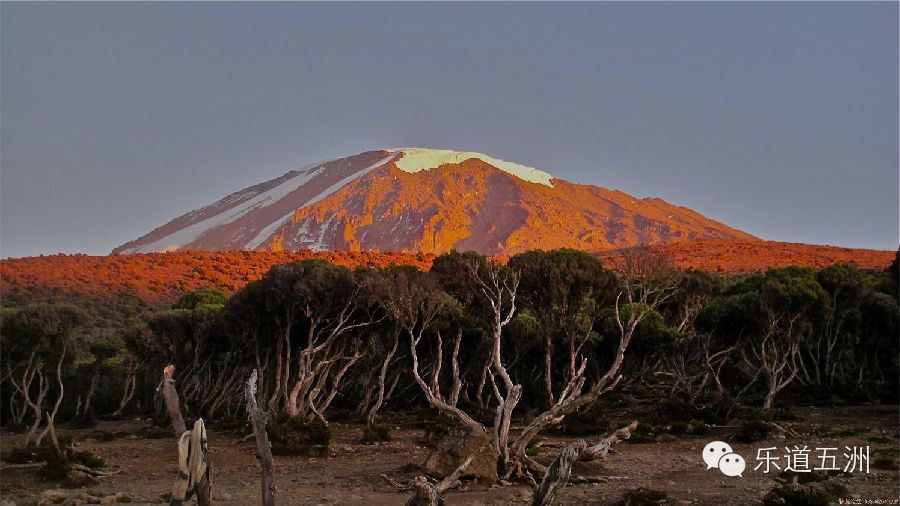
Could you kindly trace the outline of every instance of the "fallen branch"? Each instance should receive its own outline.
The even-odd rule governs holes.
[[[121,470],[111,471],[102,471],[90,468],[86,466],[79,464],[71,464],[71,469],[76,470],[94,477],[105,477],[115,475],[121,473]]]
[[[578,461],[590,461],[605,458],[612,448],[612,445],[622,440],[629,439],[637,427],[638,422],[634,420],[631,424],[618,430],[605,438],[595,445],[585,448],[578,456]]]
[[[381,474],[382,478],[399,491],[413,491],[413,496],[407,501],[406,506],[439,506],[443,505],[443,494],[447,491],[460,485],[459,478],[461,474],[471,463],[476,454],[471,455],[450,474],[438,483],[432,484],[426,476],[421,475],[417,476],[405,485],[385,474]]]
[[[236,444],[246,442],[255,437],[255,434],[251,433],[239,439],[235,440],[232,441],[232,444]]]
[[[620,429],[603,439],[598,443],[591,446],[584,440],[579,440],[564,448],[546,471],[540,484],[534,487],[532,506],[548,506],[552,504],[557,494],[569,482],[573,464],[577,461],[590,461],[605,458],[611,450],[612,445],[622,440],[630,438],[639,423],[635,421],[629,425]],[[603,477],[597,478],[576,477],[570,480],[574,482],[588,483],[607,482],[610,478]]]

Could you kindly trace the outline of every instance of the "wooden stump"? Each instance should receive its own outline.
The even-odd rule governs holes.
[[[161,386],[162,394],[164,398],[166,409],[173,427],[176,436],[179,440],[186,430],[186,426],[180,410],[180,403],[177,391],[174,385],[174,365],[170,364],[164,368]],[[197,483],[195,492],[197,497],[197,502],[199,506],[211,506],[211,484],[209,477],[211,470],[211,464],[208,464],[207,471]],[[173,498],[173,503],[176,502]]]

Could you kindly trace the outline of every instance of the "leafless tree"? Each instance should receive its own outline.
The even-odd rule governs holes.
[[[576,359],[577,367],[549,408],[526,423],[525,427],[514,436],[510,434],[513,412],[522,394],[522,387],[512,380],[502,360],[502,336],[504,327],[511,321],[516,309],[515,299],[518,282],[516,274],[507,268],[493,263],[481,265],[474,261],[469,263],[469,272],[475,285],[486,300],[491,311],[491,346],[489,366],[485,375],[493,391],[495,403],[495,419],[492,427],[487,428],[453,405],[445,401],[433,384],[429,385],[419,375],[416,347],[426,327],[419,324],[417,332],[410,332],[414,375],[429,403],[437,409],[454,417],[469,430],[487,433],[498,455],[498,476],[507,479],[530,477],[531,473],[545,474],[546,468],[526,455],[525,451],[530,441],[546,428],[558,424],[568,415],[594,402],[599,396],[615,387],[621,377],[619,373],[626,350],[637,327],[653,310],[673,295],[679,276],[665,257],[646,249],[637,249],[624,253],[619,269],[622,277],[622,288],[615,302],[615,313],[619,336],[619,345],[611,363],[604,374],[593,382],[586,391],[588,360],[578,351]],[[423,319],[430,322],[435,313],[426,313],[433,316]]]
[[[62,378],[62,367],[68,348],[68,341],[63,341],[56,367],[56,378],[58,386],[58,395],[51,411],[44,413],[46,418],[46,427],[37,438],[35,442],[39,446],[45,436],[50,435],[50,439],[54,447],[59,451],[61,450],[57,437],[55,429],[55,419],[65,393],[64,384]]]
[[[375,425],[377,415],[382,405],[392,389],[389,389],[386,384],[389,370],[399,347],[399,330],[392,330],[390,334],[391,336],[391,346],[384,355],[379,371],[377,382],[372,385],[375,392],[374,402],[366,408],[366,416],[367,428],[371,430]],[[368,393],[371,398],[371,392],[366,392]]]
[[[802,340],[802,334],[797,325],[800,315],[796,314],[792,316],[770,312],[768,316],[768,322],[761,336],[741,347],[741,355],[746,372],[752,376],[751,383],[761,375],[766,382],[767,390],[762,410],[767,411],[772,409],[776,395],[796,379],[799,371],[800,347]]]
[[[36,352],[32,351],[27,361],[21,370],[18,382],[15,378],[19,372],[10,369],[8,375],[14,388],[22,398],[27,408],[32,410],[34,421],[26,436],[25,445],[30,444],[34,442],[39,427],[43,418],[43,401],[49,391],[50,385],[49,381],[45,381],[42,361],[36,357]],[[37,398],[32,398],[32,387],[37,377]],[[22,409],[18,422],[23,422],[26,410]]]

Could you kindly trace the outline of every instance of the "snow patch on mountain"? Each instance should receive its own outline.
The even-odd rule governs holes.
[[[151,243],[124,250],[123,253],[159,252],[174,251],[196,240],[206,232],[215,227],[233,222],[242,216],[258,208],[269,206],[283,198],[309,181],[321,172],[323,168],[320,164],[314,164],[297,170],[297,175],[286,180],[282,183],[249,199],[242,203],[206,219],[190,225]]]
[[[332,185],[307,201],[299,204],[298,209],[315,203],[331,195],[347,184],[356,179],[389,162],[396,157],[398,153],[390,153],[392,154],[378,161],[373,164],[358,171]],[[252,250],[257,248],[263,244],[283,226],[287,224],[295,212],[293,209],[291,212],[276,220],[261,230],[245,247]]]
[[[394,164],[401,170],[412,173],[435,168],[445,164],[458,164],[468,159],[477,158],[496,168],[508,173],[522,180],[553,187],[552,181],[553,176],[546,172],[527,166],[494,158],[481,153],[425,148],[398,148],[390,151],[402,153],[402,157]]]

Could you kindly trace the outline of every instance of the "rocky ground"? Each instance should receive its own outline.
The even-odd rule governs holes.
[[[717,428],[705,436],[659,436],[655,442],[617,444],[618,452],[602,462],[576,464],[575,472],[585,477],[605,477],[604,483],[571,483],[559,496],[558,504],[614,504],[629,490],[641,487],[665,492],[663,503],[689,505],[760,504],[764,496],[777,485],[773,474],[754,470],[758,449],[773,446],[783,455],[785,446],[837,447],[840,466],[846,462],[840,455],[846,446],[869,446],[871,463],[879,459],[879,470],[870,465],[870,473],[856,472],[829,479],[845,487],[849,495],[862,501],[855,504],[897,504],[899,480],[896,468],[900,425],[898,406],[858,406],[836,408],[799,408],[794,411],[798,420],[782,424],[797,435],[745,444],[732,441],[733,427]],[[150,439],[137,435],[149,422],[142,420],[101,422],[96,428],[61,431],[72,436],[78,449],[89,449],[106,460],[106,469],[121,472],[75,488],[66,488],[66,484],[41,478],[38,464],[0,464],[0,504],[36,504],[43,501],[163,504],[173,484],[176,449],[172,439]],[[359,444],[362,426],[334,423],[335,435],[328,458],[275,457],[279,505],[403,505],[409,496],[394,489],[380,476],[384,473],[399,477],[410,464],[422,464],[430,450],[422,443],[422,430],[409,423],[397,425],[391,442],[372,445]],[[217,503],[241,505],[259,503],[259,473],[251,440],[240,441],[242,434],[210,429],[210,457],[213,467],[214,498]],[[471,483],[446,495],[448,505],[529,504],[531,489],[523,484],[490,487]],[[728,477],[714,469],[708,470],[700,457],[705,444],[715,439],[726,441],[748,462],[743,477]],[[546,437],[537,458],[548,463],[571,438]],[[22,434],[2,434],[2,449],[5,455],[22,440]]]

